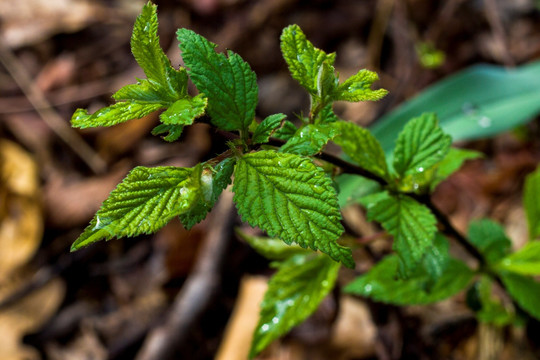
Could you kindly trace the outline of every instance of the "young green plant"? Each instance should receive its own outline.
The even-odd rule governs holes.
[[[370,271],[344,288],[348,292],[399,305],[430,303],[451,296],[471,284],[475,272],[459,260],[449,257],[447,234],[455,237],[486,265],[476,271],[501,281],[518,303],[533,316],[539,317],[523,293],[540,287],[530,276],[538,273],[538,247],[532,245],[514,254],[494,245],[506,239],[491,225],[481,226],[490,236],[478,236],[473,224],[468,239],[461,236],[429,201],[429,193],[468,159],[478,157],[479,153],[451,148],[451,138],[442,131],[434,114],[420,114],[409,122],[399,134],[392,157],[388,159],[379,142],[367,129],[341,119],[332,110],[335,101],[374,101],[386,96],[386,89],[371,89],[378,75],[365,69],[341,82],[334,66],[336,55],[315,48],[296,24],[285,28],[281,36],[281,49],[292,76],[308,92],[311,102],[309,113],[298,126],[278,112],[257,123],[255,115],[258,98],[256,75],[242,58],[233,52],[217,53],[215,44],[189,29],[179,29],[177,34],[185,67],[174,68],[159,45],[157,7],[148,2],[136,20],[131,41],[132,53],[147,77],[117,91],[113,96],[117,102],[92,114],[80,108],[72,116],[72,125],[79,128],[110,126],[160,111],[160,124],[151,132],[170,142],[179,140],[184,127],[203,119],[219,130],[231,133],[236,139],[228,142],[229,150],[191,168],[139,166],[132,170],[103,203],[89,225],[72,245],[73,251],[101,240],[154,233],[177,216],[187,230],[204,219],[222,193],[231,183],[237,210],[244,221],[263,230],[270,238],[240,235],[257,251],[272,260],[277,271],[270,281],[261,309],[261,316],[254,334],[250,356],[254,357],[270,343],[307,318],[336,284],[340,264],[353,269],[355,265],[351,248],[339,242],[344,233],[336,183],[335,174],[343,173],[362,178],[366,187],[360,202],[366,207],[368,219],[376,221],[394,238],[393,247],[395,254],[387,256]],[[538,202],[530,202],[527,206],[532,238],[540,232]],[[325,154],[324,149],[330,141],[340,146],[351,162]],[[540,180],[536,174],[527,183],[527,191],[538,198]],[[198,91],[197,95],[188,94],[188,80],[192,80]],[[444,226],[439,232],[437,222]]]

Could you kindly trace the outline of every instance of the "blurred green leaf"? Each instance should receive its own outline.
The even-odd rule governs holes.
[[[454,141],[489,137],[513,128],[526,122],[540,112],[540,61],[513,69],[508,69],[501,66],[485,65],[474,66],[449,77],[427,88],[414,98],[387,114],[374,124],[371,131],[380,140],[386,154],[392,150],[394,142],[404,125],[412,118],[418,116],[427,110],[436,113],[439,119],[439,124],[445,132],[452,136]]]
[[[540,297],[540,283],[536,282],[533,278],[511,273],[501,273],[500,276],[505,287],[513,299],[528,313],[540,321],[540,308],[538,300]]]
[[[371,298],[376,301],[397,305],[405,305],[426,304],[436,302],[442,300],[455,294],[467,286],[473,277],[473,272],[462,262],[451,258],[448,263],[446,269],[440,278],[431,286],[426,286],[430,280],[430,276],[422,267],[415,275],[408,279],[397,279],[395,275],[398,267],[399,260],[397,256],[391,255],[386,257],[376,265],[367,273],[359,277],[345,287],[345,292],[351,293]]]
[[[236,234],[245,241],[259,254],[270,260],[284,260],[294,255],[302,253],[307,254],[313,253],[310,250],[304,249],[297,245],[288,245],[279,239],[250,235],[236,228]]]
[[[524,187],[523,198],[523,202],[528,221],[529,231],[529,238],[532,239],[540,236],[540,167],[538,167],[535,172],[527,176]]]
[[[530,242],[518,251],[509,255],[501,260],[497,265],[497,269],[505,270],[523,275],[540,275],[540,242]]]
[[[288,259],[280,265],[277,273],[271,278],[261,306],[261,315],[254,336],[250,352],[251,359],[274,340],[285,334],[293,327],[303,321],[316,310],[322,300],[334,286],[340,265],[332,260],[327,255],[310,253],[311,254],[298,254]]]
[[[473,221],[469,224],[468,235],[469,240],[480,252],[488,264],[493,264],[504,257],[505,257],[509,250],[511,245],[510,241],[506,235],[501,225],[489,219],[484,219]]]
[[[438,165],[433,178],[430,185],[432,191],[436,186],[459,169],[465,161],[471,159],[475,159],[483,156],[483,154],[472,150],[454,148],[450,148],[448,153]]]

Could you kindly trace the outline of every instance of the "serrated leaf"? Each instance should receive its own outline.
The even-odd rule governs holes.
[[[402,276],[409,276],[419,263],[429,247],[432,246],[434,237],[436,232],[436,219],[428,208],[407,195],[401,194],[390,194],[386,191],[371,195],[361,199],[362,204],[366,207],[368,220],[379,222],[394,238],[393,248],[399,256],[401,263],[400,272]]]
[[[333,123],[339,121],[339,119],[334,113],[332,104],[329,104],[323,108],[320,112],[318,112],[314,123],[317,124],[324,124]]]
[[[437,185],[441,182],[447,178],[461,167],[463,163],[467,160],[479,158],[483,156],[483,154],[479,152],[465,149],[450,148],[446,155],[438,165],[436,170],[435,175],[430,185],[431,190],[434,190]]]
[[[510,295],[519,305],[525,311],[538,320],[540,320],[540,308],[538,305],[538,299],[540,299],[540,284],[532,278],[512,273],[504,273],[500,273],[500,277],[506,289]]]
[[[386,89],[371,90],[372,83],[380,79],[377,73],[364,69],[362,69],[356,74],[350,77],[341,84],[337,89],[333,98],[336,102],[340,100],[352,102],[365,101],[374,101],[382,99],[388,92]]]
[[[281,113],[277,114],[274,114],[267,117],[257,126],[253,134],[252,140],[254,144],[260,144],[268,142],[270,137],[277,131],[284,126],[286,117],[286,115]]]
[[[287,63],[292,76],[296,80],[313,96],[317,96],[318,92],[318,85],[317,81],[320,69],[325,61],[328,65],[333,65],[335,58],[335,53],[327,54],[323,51],[314,47],[312,43],[308,41],[306,37],[298,25],[291,25],[283,29],[281,37],[281,50],[284,58]]]
[[[338,87],[339,81],[338,77],[336,75],[336,71],[332,63],[334,62],[324,61],[322,65],[319,69],[317,77],[317,97],[323,102],[331,101],[334,99],[335,95],[334,95]]]
[[[82,128],[105,126],[112,126],[129,120],[141,118],[161,108],[165,107],[165,104],[159,103],[151,103],[133,102],[120,102],[101,109],[90,115],[85,109],[77,109],[73,115],[71,121],[73,127]]]
[[[399,176],[411,175],[424,172],[443,159],[446,155],[450,148],[451,142],[451,137],[445,134],[438,125],[438,121],[435,114],[427,113],[413,119],[404,127],[403,131],[399,134],[394,151],[394,155],[393,166]]]
[[[520,250],[505,257],[496,265],[496,269],[503,270],[523,275],[540,275],[540,242],[529,242],[522,248]]]
[[[362,296],[368,297],[376,301],[397,305],[406,305],[427,304],[439,301],[449,297],[455,294],[467,286],[473,278],[474,274],[464,263],[455,259],[450,259],[444,272],[430,287],[425,286],[430,280],[430,276],[425,272],[415,274],[415,276],[408,279],[397,279],[395,275],[399,265],[400,260],[397,256],[391,255],[386,257],[378,263],[366,274],[357,278],[351,283],[344,288],[345,292],[351,293]]]
[[[259,254],[270,260],[284,260],[298,254],[312,252],[295,245],[287,245],[281,240],[272,238],[249,235],[237,228],[236,234],[245,241]]]
[[[131,50],[137,62],[144,71],[149,81],[156,84],[168,93],[168,100],[173,100],[184,97],[187,93],[187,79],[184,70],[175,70],[171,65],[169,60],[166,55],[160,47],[159,38],[157,34],[158,29],[157,6],[149,2],[143,7],[142,12],[137,18],[134,27],[131,40]]]
[[[138,84],[130,84],[123,87],[116,92],[112,97],[117,101],[129,101],[152,102],[160,103],[169,102],[169,95],[166,89],[163,89],[160,85],[153,83],[146,79],[138,79]],[[184,79],[187,85],[187,74],[184,74],[186,78]],[[185,73],[185,69],[181,70]]]
[[[523,194],[523,201],[524,207],[527,217],[529,232],[529,238],[532,239],[540,236],[540,166],[534,172],[526,177]]]
[[[190,30],[184,29],[179,29],[177,34],[183,59],[188,68],[190,77],[200,91],[208,97],[208,112],[216,126],[226,131],[239,130],[246,131],[254,118],[258,97],[258,89],[255,75],[247,63],[242,60],[240,56],[230,51],[227,58],[224,54],[214,52],[217,45]]]
[[[245,221],[264,230],[272,237],[277,237],[289,244],[294,242],[305,248],[322,251],[348,267],[354,266],[350,249],[338,245],[336,241],[343,231],[336,192],[332,185],[332,181],[326,175],[323,170],[315,166],[308,158],[268,150],[246,154],[239,159],[236,166],[233,190],[235,194],[234,198],[239,213]]]
[[[351,122],[340,121],[332,124],[339,130],[340,134],[333,141],[342,148],[343,152],[351,158],[352,160],[363,168],[383,178],[387,178],[388,170],[385,155],[378,141],[373,137],[369,131]]]
[[[310,156],[321,152],[328,142],[339,134],[339,130],[333,126],[326,124],[321,124],[317,125],[309,124],[297,130],[295,134],[282,146],[279,151],[294,154],[305,156]]]
[[[469,226],[468,233],[468,239],[479,251],[488,264],[493,264],[504,257],[505,257],[509,250],[511,245],[510,241],[506,235],[502,226],[488,219],[481,219],[483,220],[472,221]]]
[[[175,141],[179,139],[183,131],[183,125],[172,125],[160,124],[157,126],[151,131],[152,135],[159,135],[163,134],[168,133],[167,135],[162,138],[166,141],[171,142]]]
[[[194,168],[160,167],[151,168],[141,167],[134,168],[109,196],[104,202],[86,229],[72,245],[72,251],[103,239],[109,240],[114,237],[133,236],[154,233],[174,217],[189,210],[199,196],[201,190],[200,181],[201,166],[199,165]]]
[[[207,103],[207,99],[202,95],[198,95],[194,97],[187,97],[176,101],[165,111],[160,115],[160,119],[163,124],[170,125],[189,125],[193,124],[194,120],[204,114]]]
[[[223,190],[231,183],[231,178],[233,173],[235,162],[235,158],[227,158],[215,166],[215,168],[205,168],[201,174],[201,193],[194,206],[186,212],[180,214],[180,219],[183,225],[186,229],[190,229],[205,218],[209,212],[214,206]]]
[[[423,269],[430,279],[429,287],[435,282],[443,275],[450,260],[449,251],[449,244],[447,239],[440,233],[437,233],[433,240],[433,245],[427,249],[422,260]]]
[[[277,130],[272,136],[276,138],[284,141],[288,141],[295,134],[297,130],[297,128],[291,121],[287,120],[285,120],[282,127]]]
[[[269,345],[272,341],[285,334],[292,328],[303,321],[316,310],[319,304],[334,286],[340,265],[323,254],[308,254],[306,255],[295,255],[280,265],[278,271],[270,280],[261,307],[260,318],[253,339],[249,357],[252,358]]]

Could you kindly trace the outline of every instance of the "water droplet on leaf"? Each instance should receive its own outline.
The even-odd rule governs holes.
[[[483,116],[479,118],[478,121],[479,126],[483,128],[487,128],[491,126],[492,124],[492,119],[486,116]]]

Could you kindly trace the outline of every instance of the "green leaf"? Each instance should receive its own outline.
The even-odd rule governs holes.
[[[160,116],[161,122],[167,125],[190,125],[194,123],[195,118],[202,116],[204,114],[207,104],[207,100],[203,95],[198,95],[192,98],[188,97],[176,101],[164,112]]]
[[[332,185],[332,181],[326,175],[323,170],[317,167],[307,158],[268,150],[246,154],[239,159],[236,166],[233,190],[235,194],[234,198],[239,213],[245,221],[264,230],[272,237],[277,237],[289,244],[294,242],[305,248],[309,247],[314,250],[320,250],[349,267],[354,266],[350,249],[338,245],[336,241],[343,231],[336,192]]]
[[[459,169],[466,160],[475,159],[483,156],[483,154],[475,151],[463,149],[454,148],[450,148],[449,151],[443,159],[438,165],[435,174],[434,178],[431,182],[431,190],[434,190],[437,185]]]
[[[527,216],[529,231],[529,238],[532,239],[540,236],[540,166],[533,173],[528,175],[526,178],[524,186],[523,199],[524,208]]]
[[[493,282],[488,276],[482,276],[471,288],[467,294],[468,299],[472,296],[476,297],[479,304],[480,305],[476,315],[480,321],[493,324],[497,326],[505,326],[512,323],[514,317],[512,313],[508,312],[506,308],[502,304],[500,300],[496,299],[492,293],[492,286]]]
[[[455,259],[450,259],[445,270],[440,278],[427,288],[426,284],[430,281],[430,275],[424,271],[415,274],[415,276],[408,279],[396,279],[395,275],[399,265],[400,260],[397,256],[391,255],[386,257],[378,263],[366,274],[357,278],[351,283],[344,288],[345,292],[367,297],[377,301],[397,305],[406,305],[427,304],[439,301],[449,297],[455,294],[467,286],[472,279],[474,274],[464,263]]]
[[[422,258],[428,249],[432,246],[436,231],[436,219],[428,208],[407,195],[401,194],[391,194],[386,191],[364,197],[361,201],[367,209],[367,216],[369,221],[378,221],[394,238],[393,248],[397,253],[401,261],[400,274],[405,277],[410,275]]]
[[[270,280],[261,307],[260,317],[252,343],[249,357],[253,358],[274,340],[287,333],[290,329],[303,321],[316,310],[322,300],[334,286],[340,265],[324,255],[311,254],[303,255],[294,255],[279,266],[277,273]]]
[[[283,126],[276,131],[273,135],[273,137],[284,141],[288,141],[291,137],[293,137],[297,130],[297,127],[291,122],[287,120],[283,123]]]
[[[377,73],[364,69],[362,69],[356,74],[350,77],[346,80],[338,87],[334,97],[332,98],[336,101],[340,101],[339,100],[352,102],[365,101],[374,101],[382,99],[388,92],[386,89],[371,90],[372,83],[379,80]]]
[[[480,252],[488,264],[493,264],[504,257],[509,251],[511,244],[502,227],[498,224],[488,219],[481,220],[473,221],[469,224],[468,235],[469,240]]]
[[[344,173],[339,175],[335,178],[338,189],[338,201],[341,209],[351,204],[359,204],[362,198],[368,195],[376,193],[381,191],[381,185],[374,181],[358,175]]]
[[[274,114],[267,117],[258,125],[253,134],[252,140],[254,144],[259,144],[268,142],[270,137],[277,131],[284,126],[286,120],[286,115],[281,113],[277,114]]]
[[[170,62],[160,46],[157,32],[158,28],[157,7],[149,2],[143,8],[141,13],[137,18],[134,27],[131,40],[131,50],[136,60],[146,74],[148,81],[157,85],[168,93],[168,100],[172,101],[184,97],[187,93],[187,79],[184,70],[176,70],[171,66]]]
[[[484,65],[476,65],[438,82],[424,90],[418,95],[378,120],[371,129],[373,134],[377,137],[386,153],[390,152],[401,128],[412,118],[428,110],[437,113],[440,120],[440,125],[444,132],[450,135],[454,141],[490,137],[528,122],[540,112],[540,93],[537,86],[540,81],[540,61],[517,67],[509,70],[506,66]]]
[[[279,151],[282,152],[306,156],[314,155],[322,151],[327,143],[339,134],[339,131],[334,126],[325,124],[313,125],[315,124],[309,124],[297,130],[295,134],[289,139],[285,145],[281,146]]]
[[[451,137],[445,134],[438,125],[438,121],[434,113],[426,113],[419,117],[413,119],[407,124],[399,135],[394,152],[394,159],[393,164],[394,168],[400,177],[422,173],[441,161],[446,155],[450,148],[451,142]]]
[[[146,79],[137,79],[139,83],[127,85],[118,90],[112,97],[117,101],[133,101],[155,103],[169,103],[175,99],[169,99],[170,95],[167,91],[158,84],[151,82]],[[187,87],[187,75],[185,69],[179,70],[184,73],[185,80],[184,81]]]
[[[325,62],[329,65],[333,65],[335,58],[335,53],[327,54],[323,51],[314,47],[312,43],[308,41],[306,37],[298,25],[290,25],[283,30],[281,37],[281,50],[284,58],[287,63],[292,76],[296,80],[313,96],[318,96],[318,79],[321,68]]]
[[[165,104],[159,103],[151,103],[133,102],[120,102],[101,109],[97,111],[93,114],[89,114],[86,109],[77,109],[73,115],[71,121],[73,127],[82,128],[105,126],[112,126],[129,120],[141,118],[161,108],[165,108]]]
[[[518,251],[509,255],[502,259],[495,267],[499,270],[504,270],[523,275],[540,275],[540,242],[530,242]]]
[[[183,59],[189,70],[190,77],[197,87],[208,99],[208,112],[216,126],[226,131],[239,130],[246,131],[254,118],[258,97],[258,89],[256,81],[256,76],[247,63],[242,60],[240,56],[230,51],[227,58],[224,54],[214,52],[217,45],[190,30],[184,29],[179,29],[177,34]]]
[[[167,135],[163,137],[164,140],[169,142],[173,142],[179,139],[183,131],[184,126],[182,125],[172,125],[160,124],[157,126],[151,131],[152,135],[160,135],[165,133],[169,133]]]
[[[207,167],[204,168],[201,174],[201,190],[200,195],[193,207],[186,212],[180,214],[180,219],[184,227],[188,230],[201,221],[206,217],[208,213],[214,206],[223,190],[231,183],[231,179],[233,172],[235,163],[235,159],[231,158],[227,158],[218,164],[215,168]]]
[[[332,124],[339,130],[340,134],[333,141],[342,148],[343,152],[351,158],[356,163],[366,170],[371,172],[383,178],[387,178],[388,172],[385,155],[379,143],[371,134],[368,130],[350,122],[339,121]]]
[[[236,234],[245,241],[259,254],[270,260],[285,260],[297,254],[312,252],[295,245],[287,245],[282,240],[265,237],[255,236],[249,235],[237,228]]]
[[[338,87],[339,81],[336,75],[332,59],[332,62],[326,61],[320,66],[317,77],[317,97],[324,102],[332,101],[334,99],[335,95],[334,95]]]
[[[540,284],[532,278],[512,273],[501,273],[500,277],[506,289],[511,296],[525,311],[538,320],[540,320],[540,308],[538,305],[538,299],[540,299]]]
[[[325,124],[332,123],[336,122],[340,120],[334,113],[332,104],[328,104],[328,105],[324,107],[321,111],[317,113],[314,124]]]
[[[190,210],[200,193],[201,189],[200,183],[201,165],[191,168],[161,167],[150,168],[142,167],[135,167],[120,184],[110,194],[83,233],[72,245],[72,251],[100,240],[104,239],[108,240],[114,237],[134,236],[153,233],[158,230],[174,217]]]
[[[424,269],[426,273],[429,277],[432,282],[428,285],[431,285],[439,279],[443,275],[450,260],[449,251],[449,244],[447,239],[440,233],[436,233],[433,241],[433,245],[427,249],[422,260],[422,264]]]

